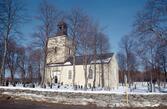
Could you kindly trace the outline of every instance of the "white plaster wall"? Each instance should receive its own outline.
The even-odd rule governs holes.
[[[111,88],[117,88],[119,84],[119,78],[118,73],[119,75],[118,70],[118,64],[116,58],[116,57],[114,54],[110,62],[110,66],[109,69],[110,67],[110,72],[111,72],[109,77],[110,77],[111,82],[110,83]]]
[[[69,56],[69,44],[67,36],[59,36],[55,37],[49,38],[48,43],[48,50],[47,63],[60,63],[65,61]],[[55,54],[55,47],[57,47],[57,51],[56,49],[57,52]]]
[[[109,64],[104,64],[104,81],[105,85],[104,83],[105,88],[109,88],[109,89],[113,88],[117,88],[119,83],[118,72],[118,66],[117,61],[115,57],[115,55],[114,55],[111,60]],[[50,78],[51,72],[58,71],[60,71],[61,75],[58,81],[60,82],[58,83],[69,84],[67,85],[72,85],[73,71],[73,66],[71,65],[67,65],[69,66],[50,67],[47,70],[47,74],[46,72],[47,76],[47,81],[48,81],[52,80]],[[80,85],[84,86],[85,84],[85,77],[84,72],[83,65],[77,65],[75,66],[76,70],[75,79],[75,83],[76,85]],[[100,84],[101,86],[101,79],[100,74],[101,76],[101,66],[102,65],[98,64],[96,66],[96,87],[99,86],[99,82]],[[94,65],[90,65],[87,65],[87,77],[88,77],[89,71],[89,67],[91,66],[91,67],[93,71],[93,78],[94,76]],[[90,83],[91,85],[92,86],[93,86],[93,82],[94,78],[90,79],[88,78],[88,87]],[[70,79],[68,78],[69,74],[69,70],[71,70],[72,74],[72,78]],[[100,79],[98,78],[100,77]]]

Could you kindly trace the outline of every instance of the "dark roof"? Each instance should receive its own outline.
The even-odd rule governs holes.
[[[102,63],[101,62],[105,64],[106,63],[110,62],[110,60],[114,53],[104,53],[106,54],[98,55],[97,55],[96,59],[96,63],[98,64]],[[73,57],[72,56],[68,58],[65,62],[57,63],[52,63],[46,64],[51,67],[52,66],[65,66],[70,64],[65,64],[66,62],[70,62],[73,66]],[[84,56],[76,56],[75,65],[83,65],[84,61]],[[94,61],[94,56],[92,55],[87,55],[88,60],[87,64],[94,64],[93,59]]]
[[[62,19],[58,24],[58,26],[67,25]]]
[[[112,57],[114,53],[104,53],[106,54],[98,55],[97,54],[96,60],[101,60],[106,59]],[[85,62],[83,62],[84,60],[84,56],[76,56],[75,60],[75,64],[77,65],[81,65]],[[87,63],[90,64],[92,60],[93,61],[94,60],[94,56],[92,55],[87,55],[88,61]],[[69,57],[66,61],[66,62],[70,62],[73,66],[73,57]]]

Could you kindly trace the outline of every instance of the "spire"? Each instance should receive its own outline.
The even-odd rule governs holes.
[[[59,36],[63,35],[67,35],[67,25],[63,20],[59,22],[57,26],[58,28],[57,34],[55,35]]]

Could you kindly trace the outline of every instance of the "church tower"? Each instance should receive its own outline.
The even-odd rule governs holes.
[[[48,51],[47,60],[47,64],[62,64],[67,60],[71,53],[70,49],[70,45],[71,45],[67,35],[67,24],[63,21],[61,21],[57,26],[58,29],[56,35],[57,36],[51,37],[48,39],[48,49],[47,53]]]
[[[57,32],[57,36],[66,35],[67,37],[67,25],[64,21],[60,21],[58,25],[57,24],[58,29]]]

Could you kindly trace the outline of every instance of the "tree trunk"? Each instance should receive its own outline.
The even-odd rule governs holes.
[[[102,72],[101,77],[102,87],[104,87],[104,83],[105,85],[104,80],[104,67],[102,57],[100,55],[101,65],[101,74]],[[102,45],[101,48],[101,55],[103,55],[102,49]]]
[[[164,70],[165,74],[164,85],[164,89],[166,86],[167,76],[167,72],[165,68]]]
[[[150,92],[154,91],[153,90],[153,82],[152,75],[152,71],[150,71]]]
[[[158,90],[160,91],[161,78],[160,77],[161,74],[159,68],[156,69],[157,78]]]
[[[85,84],[84,89],[87,90],[87,85],[88,81],[87,76],[87,65],[84,65],[84,69],[85,79]]]
[[[46,33],[46,39],[44,51],[44,59],[43,72],[41,83],[41,87],[45,88],[45,81],[46,83],[45,79],[46,73],[45,75],[46,71],[46,66],[47,62],[46,64],[48,51],[47,49],[48,45],[48,33]]]
[[[87,74],[87,56],[85,54],[84,61],[84,67],[83,65],[84,69],[85,80],[85,84],[84,89],[87,90],[87,85],[88,81]]]
[[[14,74],[12,70],[11,71],[11,81],[13,84],[14,80]]]
[[[50,71],[50,80],[51,78],[50,86],[51,90],[52,88],[52,84],[54,76],[53,78]]]
[[[41,77],[41,65],[39,63],[39,72],[38,76],[39,84],[42,78]]]
[[[131,84],[132,86],[131,81],[131,77],[130,72],[131,71],[127,70],[128,80],[128,82],[130,90],[131,92]],[[128,67],[128,69],[129,69],[129,68]]]
[[[101,72],[102,70],[101,74],[102,72],[101,78],[102,82],[101,80],[102,84],[102,86],[103,88],[105,83],[104,82],[104,66],[102,60],[101,62]]]
[[[93,84],[93,88],[95,88],[96,78],[96,55],[97,55],[96,51],[97,53],[96,48],[96,39],[95,37],[94,46],[94,77]]]
[[[46,86],[46,77],[45,79],[46,74],[47,66],[46,67],[47,61],[48,49],[48,45],[49,31],[49,26],[48,22],[45,26],[46,31],[45,32],[45,36],[46,40],[45,38],[44,52],[44,65],[42,79],[41,84],[44,89]]]
[[[95,62],[94,65],[94,77],[93,84],[93,88],[97,87],[96,86],[96,59],[93,61]]]
[[[163,59],[164,63],[163,64],[163,69],[165,73],[164,85],[164,89],[166,87],[167,75],[166,65],[166,61],[164,57],[164,61]]]
[[[25,81],[26,83],[25,78],[25,72],[22,68],[22,79],[23,87],[25,87]]]
[[[73,52],[73,78],[72,83],[74,88],[75,84],[75,60],[76,62],[75,58],[76,52],[76,47],[74,43]]]
[[[0,71],[0,83],[2,86],[4,82],[5,72],[4,74],[5,64],[7,53],[7,47],[8,37],[7,39],[8,35],[8,33],[4,41],[4,51],[2,59],[2,63]]]
[[[101,72],[99,70],[99,76],[98,80],[99,78],[99,82],[98,86],[101,87]]]

